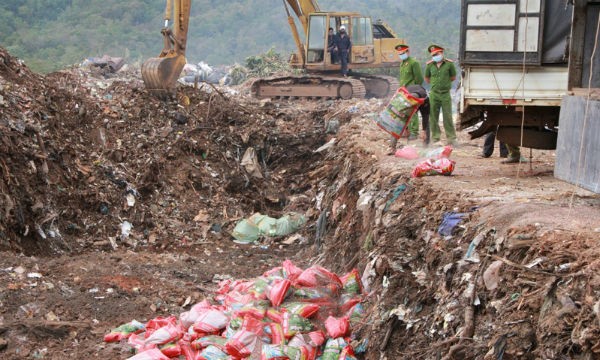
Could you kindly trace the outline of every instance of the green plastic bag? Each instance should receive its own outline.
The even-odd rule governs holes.
[[[245,244],[255,242],[261,236],[275,237],[288,235],[296,231],[306,223],[306,219],[302,214],[294,213],[290,213],[278,219],[273,218],[259,213],[255,213],[250,218],[241,220],[236,226],[231,235],[236,239],[235,242]]]

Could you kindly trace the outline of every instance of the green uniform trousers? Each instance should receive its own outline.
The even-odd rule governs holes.
[[[431,115],[430,120],[430,126],[432,141],[435,142],[440,141],[441,137],[441,132],[439,124],[439,119],[440,109],[442,110],[443,118],[443,124],[447,142],[452,142],[456,141],[456,133],[452,118],[452,101],[450,92],[440,93],[431,92],[429,96],[430,104],[430,111]]]
[[[412,117],[408,125],[408,131],[410,135],[417,136],[418,138],[419,132],[419,121],[418,110]]]
[[[507,144],[506,145],[506,146],[508,150],[508,158],[511,159],[520,159],[521,157],[520,149],[519,146],[515,146]]]

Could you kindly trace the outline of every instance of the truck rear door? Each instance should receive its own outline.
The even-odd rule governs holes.
[[[462,0],[461,53],[461,64],[520,64],[524,61],[528,64],[540,64],[542,56],[541,45],[544,22],[544,0]]]

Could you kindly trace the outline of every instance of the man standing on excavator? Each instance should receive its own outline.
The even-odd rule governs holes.
[[[337,37],[337,43],[338,53],[340,57],[341,63],[341,70],[344,77],[347,77],[348,71],[348,63],[352,45],[349,37],[346,32],[346,28],[343,24],[339,29],[339,33]]]

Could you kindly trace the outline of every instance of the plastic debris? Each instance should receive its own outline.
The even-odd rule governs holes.
[[[315,359],[321,353],[321,359],[354,359],[354,349],[351,343],[352,328],[359,325],[365,313],[361,303],[363,296],[363,288],[358,271],[354,270],[341,277],[320,266],[314,266],[304,270],[287,260],[281,266],[268,271],[258,278],[237,280],[230,279],[222,281],[214,296],[199,303],[179,316],[158,317],[143,324],[136,321],[120,326],[105,336],[105,341],[110,342],[125,340],[139,353],[130,360],[160,360],[184,357],[188,359]],[[366,342],[355,338],[356,345],[364,347]]]
[[[504,262],[498,260],[494,262],[484,271],[483,276],[484,283],[487,289],[491,291],[498,287],[500,281],[500,277],[499,273],[500,269]]]
[[[277,236],[286,236],[296,231],[305,224],[306,219],[303,215],[296,213],[290,213],[278,219],[273,218],[259,213],[256,213],[249,218],[241,220],[233,230],[232,235],[235,239],[235,242],[245,244],[255,242],[259,237],[264,236],[276,237]]]
[[[442,158],[437,160],[428,159],[416,165],[411,175],[413,177],[420,177],[434,175],[444,175],[448,176],[452,174],[455,168],[456,161],[451,160],[446,158]]]
[[[438,228],[438,233],[443,236],[451,236],[453,231],[458,224],[468,215],[467,213],[448,212],[444,213],[442,222]]]
[[[263,177],[256,152],[253,147],[249,147],[245,152],[240,165],[243,166],[249,175],[256,178],[262,179]]]

